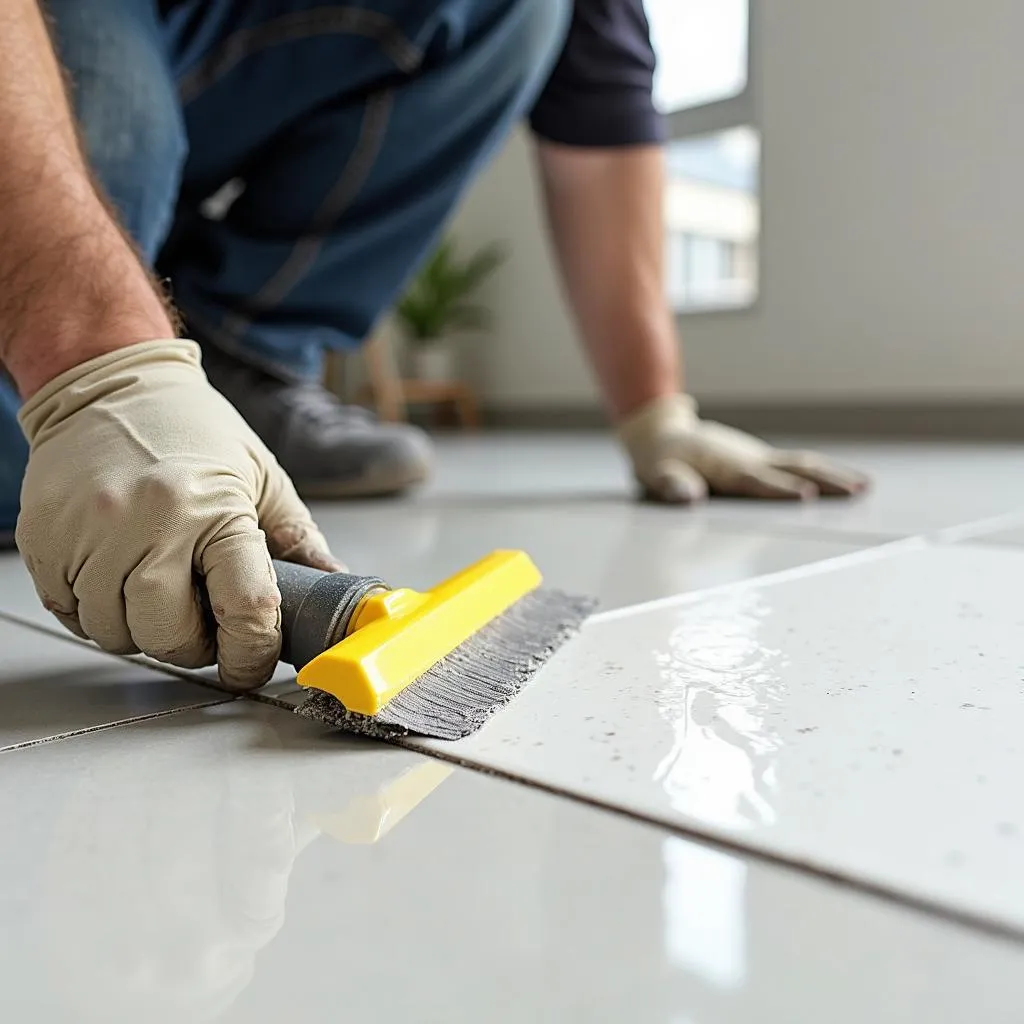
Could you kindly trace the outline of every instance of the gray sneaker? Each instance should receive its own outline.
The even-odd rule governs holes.
[[[423,430],[404,424],[382,424],[364,408],[343,405],[335,396],[316,383],[285,383],[212,348],[204,348],[203,365],[212,384],[230,401],[269,448],[293,480],[299,493],[306,498],[344,498],[382,496],[396,493],[426,480],[433,462],[432,444]]]

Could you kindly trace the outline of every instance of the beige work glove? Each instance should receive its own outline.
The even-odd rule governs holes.
[[[750,435],[718,423],[699,419],[696,402],[684,394],[654,400],[621,423],[618,434],[630,457],[636,477],[648,497],[667,502],[684,503],[700,501],[710,493],[723,496],[805,500],[821,494],[847,496],[856,494],[868,487],[868,479],[860,473],[835,464],[814,452],[779,450]]]
[[[327,569],[337,568],[324,539],[282,468],[227,400],[212,388],[201,369],[199,347],[185,339],[144,342],[94,358],[56,377],[25,403],[19,418],[30,445],[16,539],[42,602],[69,630],[114,654],[142,653],[183,668],[218,663],[222,682],[238,690],[261,686],[272,674],[280,653],[280,599],[270,555]],[[209,597],[204,610],[201,587]]]

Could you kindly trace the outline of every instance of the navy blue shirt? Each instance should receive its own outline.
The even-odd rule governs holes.
[[[571,24],[564,50],[530,116],[531,128],[542,138],[567,145],[585,147],[611,147],[659,143],[665,140],[664,122],[653,103],[653,83],[655,56],[642,0],[575,0]]]
[[[664,142],[664,124],[652,101],[655,56],[642,0],[574,0],[572,17],[564,49],[530,116],[531,127],[539,137],[567,145],[587,147],[628,146]],[[159,0],[159,7],[164,13],[181,0]]]

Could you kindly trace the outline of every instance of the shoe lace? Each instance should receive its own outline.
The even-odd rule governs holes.
[[[354,426],[362,424],[367,425],[373,422],[373,414],[365,408],[344,404],[333,394],[318,384],[312,383],[290,385],[284,389],[277,388],[277,400],[282,409],[287,411],[288,418],[292,420],[301,420],[305,425],[334,426],[343,423]]]

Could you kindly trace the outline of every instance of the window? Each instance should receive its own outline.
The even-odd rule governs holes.
[[[668,113],[736,96],[746,88],[748,75],[748,19],[747,0],[646,0],[645,5],[659,59],[655,88],[656,99],[660,108]]]
[[[749,0],[645,0],[658,61],[655,100],[668,117],[671,133],[668,151],[669,182],[666,199],[667,239],[667,289],[675,308],[681,312],[740,307],[753,303],[758,289],[759,196],[760,136],[754,126],[749,91]]]
[[[666,199],[667,243],[667,284],[672,302],[678,310],[702,310],[750,305],[757,293],[757,255],[759,227],[759,207],[757,193],[758,135],[748,127],[740,127],[717,133],[674,141],[668,147],[669,176]]]

